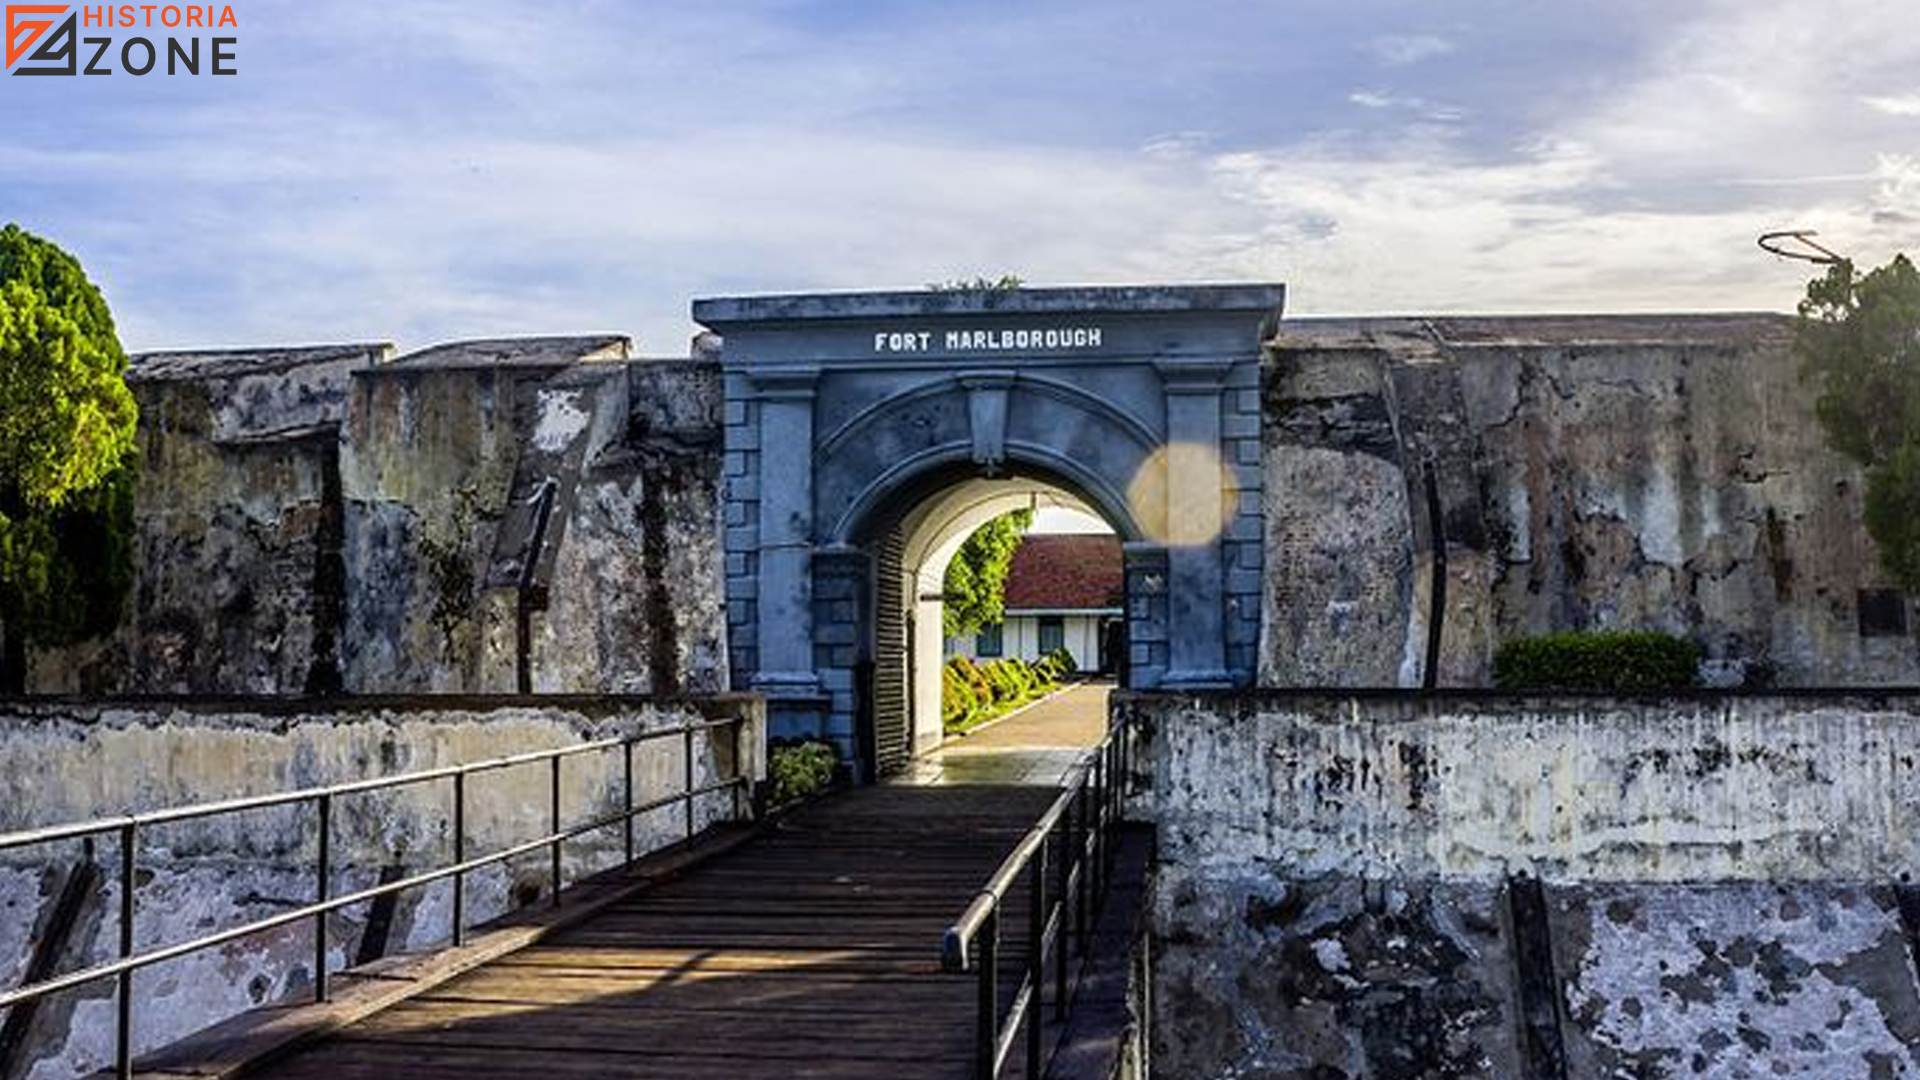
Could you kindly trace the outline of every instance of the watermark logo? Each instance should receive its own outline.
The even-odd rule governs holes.
[[[236,75],[238,36],[218,36],[222,31],[237,30],[239,24],[232,5],[86,5],[31,3],[5,4],[5,69],[12,76],[147,75],[162,67],[168,75]],[[88,35],[88,30],[133,30],[141,33]],[[203,36],[195,31],[207,31],[203,60]]]

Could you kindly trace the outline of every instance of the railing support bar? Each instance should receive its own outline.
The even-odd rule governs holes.
[[[1076,791],[1073,816],[1076,820],[1074,847],[1074,860],[1077,879],[1076,900],[1077,912],[1075,920],[1079,952],[1084,958],[1090,946],[1089,930],[1091,923],[1089,908],[1091,885],[1091,870],[1088,857],[1091,845],[1090,824],[1090,791],[1085,785],[1086,775],[1082,775],[1080,787]]]
[[[316,859],[316,904],[325,904],[330,897],[332,813],[334,797],[330,794],[324,794],[318,799],[317,812],[318,845]],[[315,915],[314,930],[314,975],[315,1001],[323,1003],[328,1000],[328,913],[323,910]]]
[[[746,775],[745,766],[745,747],[746,725],[738,721],[733,724],[733,779],[743,781]],[[744,784],[737,784],[733,794],[733,820],[740,821],[746,817],[745,811]]]
[[[1043,842],[1035,854],[1030,873],[1028,962],[1026,966],[1026,983],[1029,990],[1025,1008],[1026,1037],[1026,1077],[1041,1078],[1043,994],[1046,983],[1045,954],[1045,915],[1047,900],[1047,844]]]
[[[978,957],[977,1016],[975,1075],[980,1080],[991,1080],[997,1073],[997,1049],[999,1041],[997,979],[999,944],[999,907],[995,905],[983,925]]]
[[[623,747],[623,776],[624,808],[626,815],[624,823],[624,863],[629,866],[635,861],[635,827],[633,811],[635,802],[634,761],[634,742],[627,742]]]
[[[1053,839],[1056,849],[1056,883],[1052,902],[1058,913],[1058,926],[1055,942],[1055,1014],[1057,1020],[1065,1021],[1068,1004],[1069,948],[1071,942],[1069,893],[1071,857],[1070,823],[1067,815],[1062,815],[1053,832]]]
[[[550,851],[551,906],[558,908],[561,903],[562,875],[562,862],[561,811],[562,759],[554,756],[551,760],[550,775],[550,795],[549,834],[554,836]]]
[[[456,866],[466,862],[466,832],[465,819],[466,797],[466,772],[453,775],[453,806],[452,828],[453,859]],[[453,876],[451,909],[452,929],[452,943],[457,947],[465,943],[465,872],[458,872]]]
[[[685,834],[687,839],[691,840],[695,833],[694,764],[694,746],[691,730],[686,734],[683,744],[683,764],[684,776]]]
[[[119,957],[123,960],[133,956],[137,845],[137,825],[130,822],[122,826],[120,833]],[[120,1080],[131,1080],[133,1072],[133,971],[127,970],[117,977],[116,1072]]]

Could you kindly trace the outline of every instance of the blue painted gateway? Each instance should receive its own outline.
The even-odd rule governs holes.
[[[736,686],[767,696],[774,737],[826,736],[870,779],[887,774],[940,740],[941,591],[947,563],[972,529],[1006,510],[1039,504],[1077,507],[1105,519],[1124,541],[1128,684],[1138,689],[1248,686],[1254,679],[1260,627],[1262,554],[1261,349],[1284,308],[1280,284],[827,294],[708,299],[693,304],[694,319],[722,335],[726,404],[725,516],[731,665]]]

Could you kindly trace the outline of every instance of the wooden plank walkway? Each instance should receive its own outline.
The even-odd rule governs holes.
[[[421,994],[249,1075],[294,1080],[542,1076],[553,1080],[633,1078],[963,1078],[971,1075],[975,980],[939,971],[940,936],[1058,791],[1039,787],[886,787],[859,790],[789,816],[771,831],[673,881],[627,898],[581,924]],[[1021,953],[1023,918],[1005,927],[1006,956]],[[1024,912],[1024,899],[1013,898],[1009,911]]]

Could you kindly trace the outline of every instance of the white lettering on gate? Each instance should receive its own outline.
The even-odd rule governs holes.
[[[1059,326],[992,330],[976,329],[951,329],[939,332],[927,331],[874,332],[872,348],[874,353],[897,354],[934,352],[936,336],[946,352],[1064,351],[1102,348],[1105,333],[1101,327],[1077,326]]]

